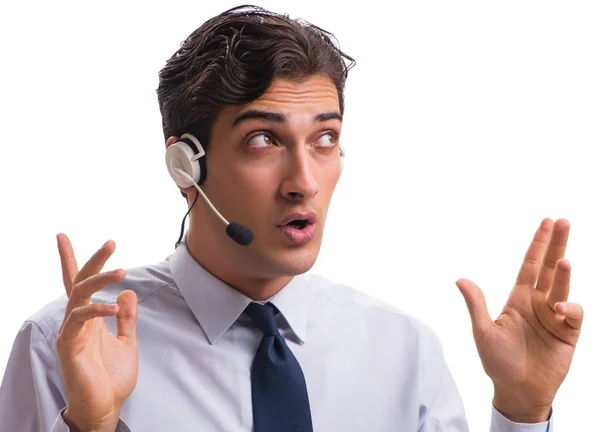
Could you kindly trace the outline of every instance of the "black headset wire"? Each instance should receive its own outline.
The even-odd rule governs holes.
[[[195,190],[196,194],[193,202],[189,208],[187,212],[183,218],[181,225],[181,229],[180,236],[178,240],[175,245],[175,250],[181,243],[183,238],[185,226],[185,221],[192,208],[193,208],[198,198],[199,194],[197,190]]]

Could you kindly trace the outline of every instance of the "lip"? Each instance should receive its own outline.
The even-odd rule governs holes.
[[[316,223],[309,223],[302,229],[298,229],[288,225],[283,225],[277,226],[289,240],[296,245],[303,245],[307,243],[315,236],[316,232]]]
[[[278,224],[279,227],[285,227],[289,223],[295,220],[306,220],[309,225],[314,225],[317,221],[317,215],[315,212],[297,213],[293,213],[289,215]]]

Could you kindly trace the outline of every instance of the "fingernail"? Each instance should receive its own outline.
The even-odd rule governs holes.
[[[563,314],[566,312],[567,305],[563,302],[560,302],[556,304],[555,307],[556,312]]]

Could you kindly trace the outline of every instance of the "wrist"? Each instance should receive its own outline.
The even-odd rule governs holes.
[[[548,421],[551,413],[551,405],[531,403],[530,401],[524,402],[517,399],[514,394],[505,395],[496,393],[494,393],[493,404],[496,410],[509,420],[515,423],[542,423]]]
[[[119,419],[119,415],[108,415],[99,420],[91,420],[73,415],[73,413],[78,411],[67,406],[61,413],[64,422],[69,428],[70,432],[114,432],[117,426]]]

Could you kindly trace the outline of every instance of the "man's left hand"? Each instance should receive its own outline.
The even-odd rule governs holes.
[[[500,316],[493,322],[489,315],[483,293],[476,284],[466,279],[459,279],[456,283],[464,298],[471,317],[474,339],[485,371],[494,384],[494,396],[493,403],[496,409],[511,421],[523,423],[539,423],[547,420],[557,391],[568,373],[581,329],[584,311],[580,305],[568,302],[571,268],[569,263],[564,257],[570,227],[568,221],[544,219],[539,227],[527,252],[514,287]]]

